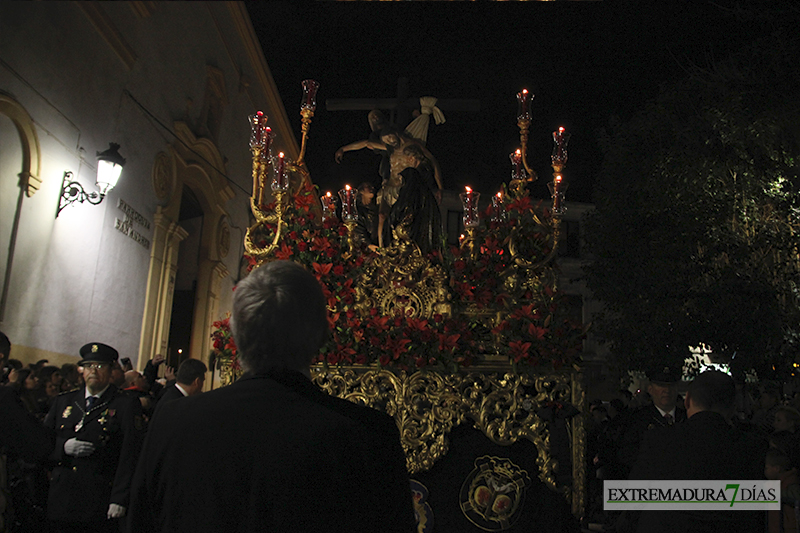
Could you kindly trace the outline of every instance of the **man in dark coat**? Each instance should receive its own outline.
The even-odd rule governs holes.
[[[310,363],[324,342],[328,329],[324,295],[316,278],[298,264],[288,261],[273,261],[252,271],[235,289],[231,325],[245,375],[230,386],[165,404],[152,421],[133,483],[132,505],[129,526],[135,532],[168,531],[182,532],[353,531],[410,532],[415,530],[411,493],[397,427],[392,419],[384,413],[324,394],[310,380]]]
[[[677,403],[679,374],[669,367],[663,367],[646,372],[649,382],[647,390],[652,399],[652,404],[641,407],[630,415],[625,426],[621,431],[617,445],[617,461],[623,479],[628,475],[638,455],[642,440],[649,431],[656,428],[669,426],[687,420],[685,408]]]
[[[205,381],[205,377],[207,370],[206,364],[197,359],[190,359],[183,360],[178,369],[175,382],[165,387],[157,403],[154,415],[159,412],[161,407],[167,403],[174,400],[196,395],[202,393]]]
[[[767,442],[754,434],[735,429],[729,422],[735,411],[735,384],[731,377],[719,371],[705,371],[690,384],[685,400],[688,420],[670,427],[655,429],[646,434],[639,456],[629,479],[644,480],[762,480],[764,460],[768,446]],[[748,511],[671,511],[641,511],[637,531],[650,533],[735,532],[751,532],[763,530],[764,518],[763,513]]]
[[[131,480],[137,461],[143,435],[141,405],[136,398],[123,394],[110,382],[112,365],[118,358],[117,350],[107,345],[95,342],[84,345],[80,350],[85,386],[58,396],[45,419],[45,425],[56,432],[56,443],[50,458],[55,464],[52,474],[47,513],[56,531],[117,531],[128,506]]]

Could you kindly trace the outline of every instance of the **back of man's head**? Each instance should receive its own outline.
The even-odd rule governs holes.
[[[734,380],[729,375],[717,370],[708,370],[700,374],[689,384],[688,395],[695,411],[713,411],[722,414],[727,417],[733,414],[735,407],[736,389]]]
[[[312,360],[326,339],[328,327],[325,299],[320,284],[314,276],[300,265],[290,261],[274,261],[257,268],[238,284],[234,293],[231,327],[239,354],[239,360],[244,370],[260,374],[272,368],[286,368],[306,373]]]
[[[183,385],[192,385],[196,379],[200,378],[204,381],[207,368],[204,362],[198,359],[191,359],[191,358],[183,361],[180,365],[176,374],[176,381]]]

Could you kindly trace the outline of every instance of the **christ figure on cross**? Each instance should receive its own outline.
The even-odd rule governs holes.
[[[382,180],[378,201],[379,208],[378,229],[379,246],[383,248],[385,239],[384,234],[385,221],[389,217],[392,207],[397,200],[403,181],[401,174],[405,169],[419,164],[405,149],[411,146],[418,147],[427,161],[418,170],[423,176],[427,176],[428,185],[435,194],[437,201],[441,200],[442,181],[440,167],[434,156],[429,152],[423,143],[383,120],[379,111],[375,110],[370,113],[370,125],[373,130],[373,138],[357,141],[343,146],[336,151],[335,158],[337,163],[341,163],[344,152],[369,148],[385,157],[380,169]]]

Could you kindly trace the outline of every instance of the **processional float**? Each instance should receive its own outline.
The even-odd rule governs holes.
[[[527,185],[538,178],[527,162],[531,95],[526,89],[517,94],[520,148],[510,155],[512,171],[510,182],[481,209],[480,192],[467,188],[461,195],[464,232],[459,246],[424,255],[408,236],[407,221],[394,228],[394,244],[371,253],[354,236],[357,218],[355,191],[348,185],[339,191],[340,219],[334,212],[336,198],[329,193],[320,198],[304,162],[309,132],[316,105],[317,81],[305,80],[303,84],[301,152],[296,162],[271,150],[274,134],[267,125],[267,116],[260,112],[250,117],[253,189],[251,207],[255,220],[243,240],[251,268],[275,259],[291,259],[306,265],[321,281],[328,303],[331,338],[312,368],[313,380],[328,393],[383,410],[397,421],[412,478],[429,470],[449,451],[451,430],[466,423],[479,430],[494,443],[505,446],[524,440],[535,446],[537,472],[520,472],[499,457],[476,458],[476,474],[464,482],[461,506],[465,516],[482,530],[506,530],[525,497],[524,477],[534,477],[567,498],[575,515],[582,516],[586,499],[584,393],[578,361],[584,329],[565,316],[554,261],[560,240],[566,182],[563,178],[569,135],[562,127],[553,133],[551,204],[531,200]],[[224,384],[234,380],[238,371],[229,349],[216,354]],[[501,494],[491,485],[502,478],[514,489]],[[554,450],[558,430],[564,433],[564,450]]]

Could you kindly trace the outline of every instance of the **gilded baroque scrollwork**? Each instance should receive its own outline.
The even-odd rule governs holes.
[[[447,284],[447,276],[441,267],[433,264],[421,254],[418,247],[403,233],[395,233],[398,238],[396,245],[383,249],[383,252],[367,265],[358,285],[359,300],[357,306],[360,310],[368,312],[372,308],[377,308],[385,316],[392,316],[399,313],[412,318],[429,318],[437,313],[448,317],[452,312]]]
[[[220,357],[215,361],[220,374],[220,382],[223,387],[231,384],[243,374],[240,368],[234,366],[232,358],[228,357]]]
[[[430,469],[448,450],[448,433],[460,424],[470,422],[496,444],[507,445],[525,439],[533,443],[538,451],[539,478],[550,487],[572,496],[573,509],[582,509],[584,497],[582,487],[585,480],[582,455],[585,450],[585,434],[581,417],[574,417],[571,423],[574,488],[556,486],[557,461],[551,454],[548,424],[537,415],[538,410],[551,404],[583,401],[583,392],[577,376],[568,374],[543,376],[497,372],[474,372],[445,375],[433,372],[397,373],[386,370],[349,368],[325,369],[316,365],[312,370],[312,379],[329,394],[381,410],[393,416],[399,428],[403,447],[406,453],[408,471],[412,474]]]

